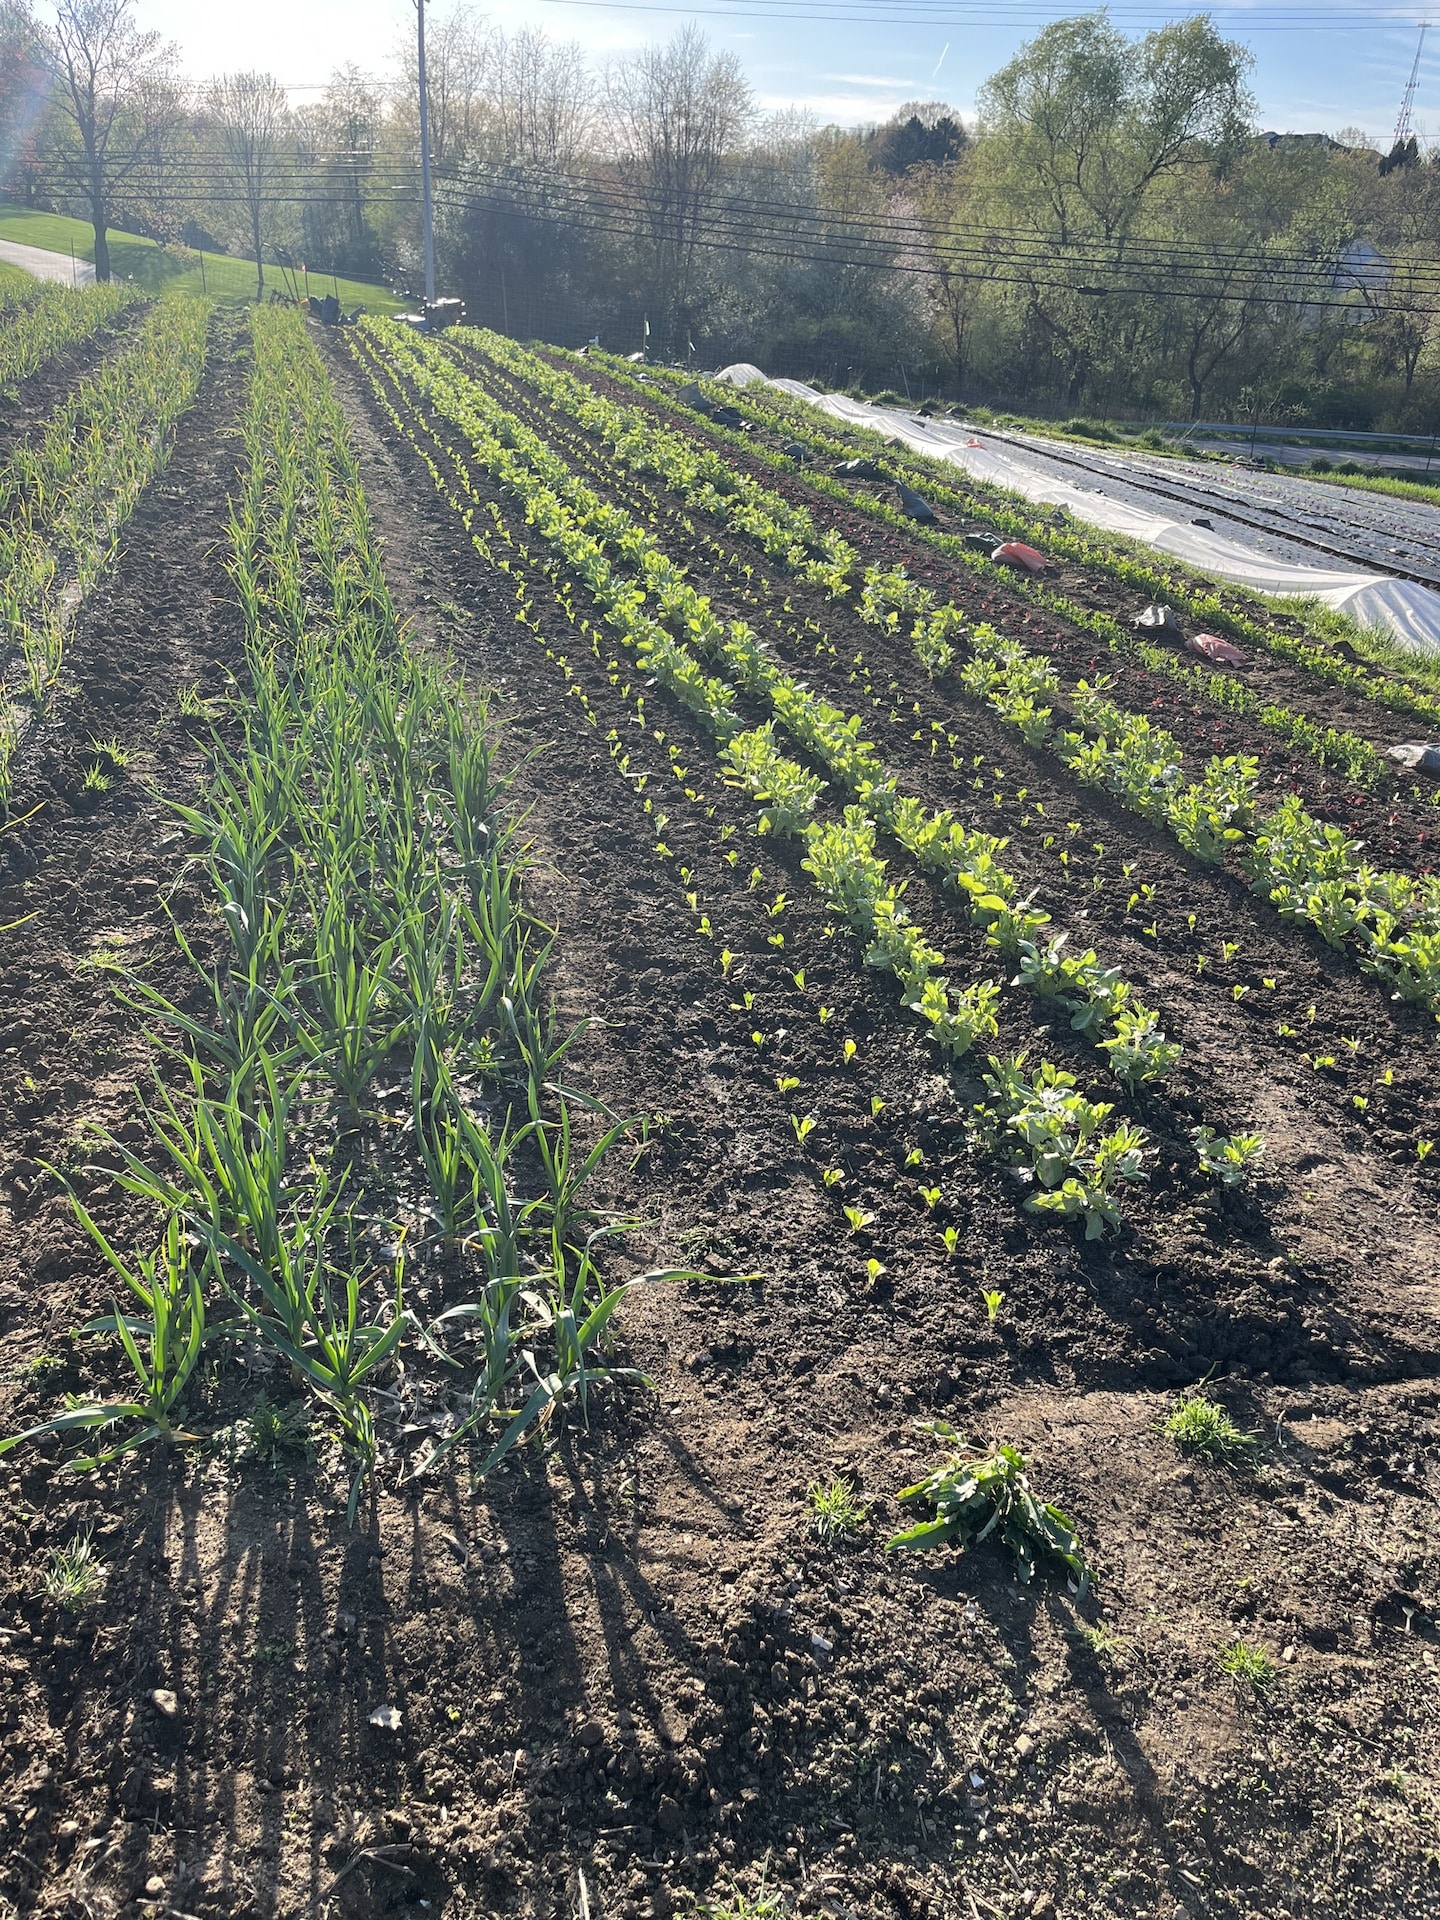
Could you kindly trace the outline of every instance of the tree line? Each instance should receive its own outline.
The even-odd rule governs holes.
[[[804,114],[761,115],[739,62],[693,27],[602,66],[538,31],[507,33],[463,5],[429,19],[428,63],[439,279],[479,320],[508,332],[711,364],[738,357],[829,384],[933,393],[1021,408],[1168,418],[1226,415],[1315,424],[1432,429],[1440,400],[1440,167],[1411,141],[1382,156],[1357,134],[1277,136],[1258,131],[1246,50],[1196,16],[1141,36],[1124,34],[1100,11],[1047,25],[982,86],[971,125],[941,102],[913,102],[879,128],[823,127]],[[199,86],[182,78],[174,50],[136,24],[132,0],[59,0],[54,26],[41,25],[26,0],[0,0],[0,185],[11,197],[92,220],[97,274],[108,275],[107,230],[123,227],[171,244],[220,248],[255,260],[257,296],[286,259],[405,286],[420,259],[417,78],[408,47],[386,77],[340,68],[318,100],[296,107],[270,74],[236,73]]]

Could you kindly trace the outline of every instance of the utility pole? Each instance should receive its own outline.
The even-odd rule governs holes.
[[[418,24],[419,119],[421,150],[425,299],[427,305],[436,299],[434,256],[433,214],[429,137],[425,42],[425,0],[415,0]]]

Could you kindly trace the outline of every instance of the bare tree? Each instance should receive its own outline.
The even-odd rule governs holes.
[[[702,31],[690,23],[663,46],[651,46],[612,67],[606,77],[606,108],[624,172],[637,191],[641,227],[648,237],[652,263],[652,291],[660,311],[662,344],[668,332],[672,348],[681,341],[691,298],[695,248],[706,211],[720,183],[726,159],[736,151],[753,114],[753,97],[737,58],[731,53],[714,53]]]
[[[275,209],[274,189],[289,128],[289,106],[283,87],[269,74],[243,72],[222,77],[210,90],[208,106],[224,154],[229,184],[238,190],[245,206],[257,276],[257,300],[264,299],[264,245],[273,228]]]
[[[491,117],[490,101],[497,87],[500,49],[496,32],[468,6],[459,5],[443,20],[427,27],[427,88],[432,159],[437,170],[443,171],[476,157],[483,145]],[[418,128],[410,121],[411,103],[418,98],[418,73],[413,32],[406,46],[407,71],[411,78],[402,119],[408,134],[413,131],[418,142]]]
[[[577,160],[591,120],[595,85],[577,43],[552,41],[541,29],[526,29],[509,38],[463,3],[427,29],[428,98],[432,153],[437,169],[448,172],[467,163],[568,165]],[[413,133],[408,100],[395,116],[408,140]],[[415,79],[415,53],[407,42],[404,57],[409,74]]]
[[[111,278],[107,228],[118,195],[161,159],[167,142],[179,120],[183,104],[175,75],[176,49],[153,32],[143,33],[134,26],[132,0],[57,0],[53,39],[60,111],[79,147],[77,175],[73,182],[87,206],[93,227],[96,277],[103,282]]]
[[[384,113],[382,97],[375,83],[352,64],[334,71],[321,100],[294,117],[295,152],[299,170],[320,181],[320,191],[308,194],[299,206],[306,253],[361,277],[371,277],[377,264],[378,238],[375,230],[373,181],[383,130]]]
[[[577,161],[590,126],[594,89],[582,49],[575,42],[555,43],[541,30],[530,28],[499,44],[501,81],[496,102],[501,158],[565,170]]]

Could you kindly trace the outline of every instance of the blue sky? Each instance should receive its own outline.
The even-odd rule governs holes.
[[[483,11],[504,25],[539,24],[558,38],[578,38],[598,59],[668,35],[683,19],[696,17],[715,43],[737,52],[764,107],[806,106],[823,121],[879,121],[907,98],[942,98],[970,113],[978,85],[1047,20],[1067,10],[1047,0],[891,0],[808,0],[815,18],[765,18],[764,8],[793,9],[807,0],[709,0],[714,12],[666,11],[654,0],[634,9],[570,0],[495,0]],[[1419,132],[1440,142],[1440,3],[1430,0],[1406,8],[1381,0],[1232,0],[1211,9],[1225,33],[1249,45],[1255,56],[1252,84],[1265,128],[1304,131],[1358,127],[1386,145],[1415,50],[1418,20],[1433,19],[1422,63],[1415,118]],[[413,32],[413,0],[247,0],[242,5],[197,7],[192,0],[138,0],[138,20],[179,43],[186,67],[196,78],[244,66],[268,70],[288,84],[316,83],[347,59],[373,71],[385,69],[400,38]],[[1117,23],[1136,30],[1200,8],[1147,9],[1130,0],[1116,7]],[[448,0],[431,0],[431,17],[447,9]]]

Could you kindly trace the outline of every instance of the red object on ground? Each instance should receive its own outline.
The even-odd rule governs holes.
[[[993,562],[1020,566],[1031,572],[1041,572],[1046,564],[1045,557],[1032,547],[1016,540],[996,547],[991,556]]]
[[[1244,666],[1246,657],[1234,644],[1222,638],[1208,634],[1196,634],[1185,642],[1186,649],[1199,655],[1217,664]]]

